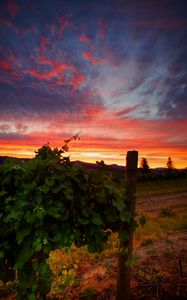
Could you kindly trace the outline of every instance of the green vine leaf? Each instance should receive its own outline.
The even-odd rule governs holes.
[[[131,215],[126,211],[124,210],[120,212],[120,218],[122,222],[126,222],[130,223],[131,219]]]
[[[100,225],[103,223],[101,216],[97,213],[94,212],[92,216],[92,221],[94,224],[99,226]]]
[[[45,193],[43,194],[47,194],[48,193],[50,189],[48,185],[42,185],[44,186],[39,187],[39,191]]]
[[[7,222],[13,220],[17,220],[17,221],[21,220],[22,216],[22,212],[20,211],[13,210],[7,215],[6,220]]]
[[[36,238],[33,243],[33,249],[37,252],[39,252],[42,248],[42,242],[41,238]]]
[[[121,212],[126,206],[124,202],[124,199],[122,198],[116,198],[118,199],[113,199],[112,202],[115,207],[116,207],[119,212]]]
[[[28,294],[28,300],[36,300],[37,298],[35,293],[32,292]]]
[[[33,249],[31,244],[31,240],[28,240],[24,241],[21,245],[20,250],[18,254],[17,261],[16,259],[15,267],[16,269],[20,269],[23,268],[23,267],[27,261],[29,261],[34,253],[34,249]]]
[[[125,204],[128,197],[132,197],[132,195],[127,195],[125,186],[123,186],[119,180],[114,178],[112,173],[103,162],[99,163],[100,168],[97,170],[88,170],[78,164],[70,162],[70,158],[62,156],[68,149],[68,144],[72,139],[68,139],[60,149],[56,148],[52,149],[49,145],[45,145],[36,151],[36,157],[26,162],[8,159],[0,168],[0,197],[1,201],[0,212],[0,233],[2,238],[0,256],[1,261],[17,271],[18,281],[18,299],[28,299],[32,300],[39,299],[43,299],[43,295],[47,295],[50,290],[50,284],[52,277],[52,273],[47,264],[47,259],[49,255],[50,251],[63,247],[69,247],[73,244],[79,247],[87,245],[89,252],[101,252],[107,240],[108,232],[119,232],[121,228],[122,223],[130,223],[130,227],[134,226],[135,222],[130,222],[135,218],[127,212]],[[121,237],[123,241],[128,239],[128,233],[125,229]],[[73,139],[77,139],[76,135]]]
[[[18,230],[17,229],[16,235],[16,239],[19,246],[23,241],[25,237],[31,233],[31,228],[27,227],[23,228],[22,228]]]
[[[85,225],[89,224],[90,220],[89,222],[89,219],[78,218],[79,223],[83,225]]]
[[[104,203],[106,200],[106,194],[104,190],[100,190],[102,191],[98,191],[96,194],[96,198],[98,203]]]
[[[55,218],[56,219],[57,219],[61,218],[61,214],[59,213],[59,209],[54,207],[49,207],[47,210],[48,215],[49,215]]]
[[[54,178],[47,178],[45,179],[45,183],[48,187],[52,187],[55,183],[55,182]]]

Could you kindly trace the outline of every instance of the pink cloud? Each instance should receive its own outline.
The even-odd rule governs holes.
[[[20,122],[19,122],[15,124],[15,126],[18,131],[22,131],[22,132],[26,130],[26,129],[29,127],[24,124]]]
[[[11,69],[11,68],[10,64],[6,61],[4,60],[0,60],[0,68],[6,71]]]
[[[83,52],[82,54],[83,58],[89,61],[93,64],[97,64],[98,63],[98,59],[94,57],[92,51],[91,50],[89,51]]]
[[[63,85],[63,86],[67,85],[71,85],[74,90],[78,89],[80,85],[84,82],[84,78],[83,74],[79,73],[75,67],[74,66],[63,63],[60,64],[54,61],[47,59],[45,55],[40,57],[40,62],[41,64],[45,64],[51,66],[51,71],[49,71],[45,73],[43,73],[37,70],[32,69],[30,70],[24,70],[23,73],[25,74],[29,74],[41,80],[45,80],[50,81],[54,79],[56,79],[55,83],[53,82],[50,87],[54,87],[56,85]],[[65,71],[70,71],[71,73],[67,80],[65,81],[64,75],[65,76]]]
[[[10,125],[8,124],[3,124],[1,125],[0,126],[0,131],[9,131],[10,129]]]
[[[63,29],[71,27],[69,20],[68,21],[69,16],[61,16],[58,18],[58,22],[59,24]]]
[[[94,57],[93,50],[89,50],[87,51],[82,53],[82,55],[84,59],[89,61],[90,62],[94,65],[104,63],[105,61],[105,59],[97,57]]]
[[[7,27],[11,29],[17,33],[15,34],[20,34],[21,32],[21,31],[14,23],[9,20],[5,19],[0,19],[0,24],[2,24]]]
[[[80,41],[86,43],[87,44],[91,42],[91,41],[90,37],[84,34],[83,33],[80,37]]]
[[[18,13],[20,9],[19,10],[19,6],[14,2],[16,1],[11,0],[7,0],[7,8],[12,17],[15,17]]]
[[[115,115],[118,117],[122,117],[132,112],[138,108],[139,106],[140,108],[140,104],[136,104],[132,106],[131,106],[116,112]]]
[[[47,27],[51,34],[57,36],[59,38],[63,37],[64,31],[69,28],[73,28],[73,26],[70,21],[70,19],[72,16],[71,12],[70,14],[62,15],[60,15],[55,23],[49,22],[51,23],[45,23],[46,28]]]
[[[119,61],[116,57],[116,54],[110,48],[103,45],[100,46],[101,54],[102,52],[102,57],[96,57],[94,56],[95,46],[90,44],[91,45],[91,49],[86,51],[82,53],[83,58],[89,61],[93,64],[109,63],[115,68],[119,67],[120,62]],[[90,41],[91,43],[91,40]]]
[[[7,27],[12,30],[18,35],[26,35],[30,33],[31,32],[37,33],[38,31],[37,27],[33,24],[29,27],[22,29],[17,26],[11,21],[7,19],[3,18],[1,19],[0,20],[0,24],[1,24]]]
[[[98,21],[99,27],[99,35],[102,40],[105,36],[106,34],[106,27],[104,22],[102,18],[101,17]]]
[[[4,71],[1,77],[0,78],[1,82],[12,84],[12,80],[19,80],[21,79],[20,72],[19,72],[22,65],[21,64],[17,58],[13,55],[12,54],[8,56],[3,60],[0,60],[0,69]]]
[[[86,121],[87,120],[93,120],[93,118],[97,117],[103,114],[105,111],[104,107],[100,104],[90,104],[86,105],[84,103],[82,107],[83,111],[83,115]]]
[[[58,19],[58,30],[57,28],[56,33],[59,37],[63,36],[65,29],[70,28],[73,26],[70,23],[69,18],[71,17],[71,13],[70,15],[62,16],[61,15]]]
[[[40,40],[39,44],[40,46],[40,50],[42,54],[46,51],[47,44],[48,46],[50,43],[48,39],[44,37],[41,37]]]
[[[85,79],[84,75],[77,72],[78,71],[73,71],[75,72],[70,77],[68,81],[68,85],[71,85],[73,89],[73,90],[77,90],[79,87],[80,86],[84,83]]]

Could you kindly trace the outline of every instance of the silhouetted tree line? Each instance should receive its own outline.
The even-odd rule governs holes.
[[[166,168],[151,169],[148,162],[147,158],[143,157],[142,157],[140,162],[140,166],[138,170],[138,181],[151,181],[162,180],[180,178],[187,178],[187,168],[182,170],[176,169],[172,160],[170,156],[168,159],[166,163]],[[102,169],[109,172],[113,178],[113,180],[123,185],[124,183],[124,177],[125,167],[115,168],[114,167],[110,165],[106,165],[103,160],[101,161],[96,161],[97,165],[102,172]]]
[[[164,168],[151,169],[148,162],[147,158],[143,157],[142,157],[140,162],[140,166],[138,170],[138,181],[147,181],[160,180],[176,178],[187,178],[187,168],[180,170],[181,169],[176,169],[174,164],[173,161],[170,156],[169,156],[166,163],[166,167]],[[124,183],[124,176],[125,168],[124,166],[112,165],[107,165],[102,159],[101,161],[97,161],[96,164],[89,164],[82,162],[76,162],[74,163],[82,164],[88,168],[95,169],[99,169],[104,171],[110,173],[113,178],[113,180],[123,185]],[[7,157],[1,157],[0,155],[0,164],[3,164],[6,159],[10,159]],[[28,159],[14,159],[19,161],[21,160],[26,163],[30,160]]]
[[[142,157],[140,162],[140,166],[139,170],[143,173],[150,173],[151,171],[150,166],[149,168],[149,164],[146,158],[144,157]],[[166,172],[170,172],[176,170],[174,166],[174,164],[170,156],[169,156],[166,164],[166,168],[165,170]]]
[[[151,169],[149,166],[148,160],[144,157],[141,158],[139,172],[139,181],[147,181],[167,179],[178,178],[183,178],[187,177],[187,168],[185,169],[180,170],[175,168],[173,161],[170,156],[169,156],[166,163],[166,168],[155,169]]]

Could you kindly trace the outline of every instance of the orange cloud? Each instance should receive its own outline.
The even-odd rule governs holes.
[[[36,150],[44,144],[48,142],[54,147],[63,145],[63,140],[79,132],[81,140],[70,144],[70,152],[72,160],[82,160],[92,162],[102,159],[107,163],[116,163],[124,165],[126,152],[130,150],[139,150],[139,157],[145,157],[149,160],[150,167],[160,166],[165,167],[168,156],[172,157],[176,167],[187,167],[187,147],[186,149],[187,139],[186,134],[187,120],[148,120],[124,118],[123,119],[112,110],[107,110],[99,104],[87,105],[85,104],[85,108],[79,115],[78,111],[71,113],[57,113],[48,115],[24,117],[22,124],[19,118],[12,120],[12,124],[17,124],[13,132],[10,125],[11,116],[1,115],[2,124],[0,128],[4,134],[0,133],[0,155],[13,155],[21,157],[28,157],[34,156],[34,150]]]
[[[158,140],[152,141],[148,141],[143,138],[129,140],[129,141],[114,139],[116,138],[100,138],[82,135],[80,141],[71,143],[70,146],[70,150],[71,160],[81,160],[89,162],[94,162],[97,160],[103,159],[107,163],[115,163],[123,165],[125,164],[125,156],[127,151],[135,149],[139,151],[139,159],[142,157],[146,157],[151,167],[165,167],[168,156],[171,156],[175,164],[178,168],[187,166],[186,150],[161,144],[163,143]],[[51,137],[41,133],[36,134],[32,134],[24,139],[16,140],[9,140],[7,143],[7,140],[0,139],[0,154],[21,157],[32,157],[37,149],[48,142],[54,147],[56,146],[60,147],[63,143],[64,137],[53,134]]]

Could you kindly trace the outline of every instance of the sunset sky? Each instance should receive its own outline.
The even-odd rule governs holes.
[[[79,160],[91,162],[102,160],[109,164],[113,163],[124,165],[125,155],[128,150],[139,150],[139,158],[146,157],[151,167],[165,167],[169,155],[177,168],[187,167],[187,0],[57,0],[0,0],[0,154],[19,157],[33,157],[36,150],[44,144],[48,143],[52,146],[62,146],[64,140],[79,132],[80,140],[70,144],[71,160]]]

